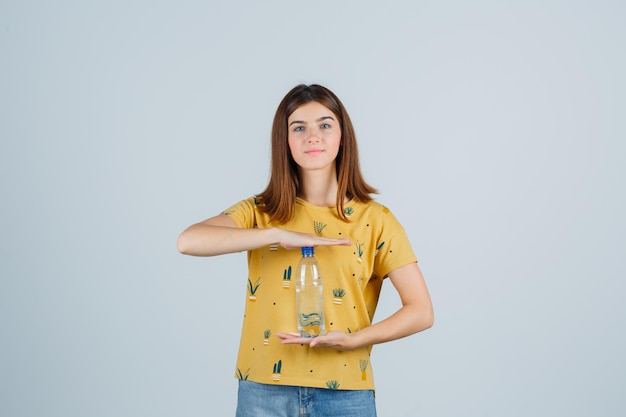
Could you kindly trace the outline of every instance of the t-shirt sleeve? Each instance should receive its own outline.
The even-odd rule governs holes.
[[[383,206],[381,216],[382,225],[376,246],[376,254],[374,264],[374,273],[380,277],[385,277],[392,271],[398,268],[417,261],[405,230],[388,208]]]
[[[221,213],[230,217],[239,228],[252,228],[256,227],[256,201],[254,197],[249,198],[239,202],[225,210]]]

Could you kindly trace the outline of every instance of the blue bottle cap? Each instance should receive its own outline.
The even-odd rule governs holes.
[[[302,247],[301,250],[302,250],[302,254],[303,256],[308,255],[314,255],[314,247]]]

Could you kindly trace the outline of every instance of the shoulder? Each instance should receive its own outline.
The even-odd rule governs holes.
[[[252,196],[242,200],[232,205],[221,213],[228,215],[233,212],[238,210],[245,209],[252,209],[256,208],[259,204],[259,200],[256,196]]]
[[[381,215],[386,215],[391,214],[390,210],[384,203],[377,201],[373,200],[368,202],[355,202],[352,206],[354,210],[358,210],[362,212],[367,214],[376,216]]]
[[[355,215],[358,211],[359,215],[357,221],[361,222],[365,222],[369,225],[371,225],[380,230],[393,230],[402,229],[403,227],[388,206],[381,202],[372,200],[372,201],[365,203],[359,202],[354,205]]]
[[[255,223],[256,219],[258,215],[257,210],[257,206],[259,205],[259,201],[257,197],[253,196],[242,200],[232,205],[220,213],[230,217],[234,220],[238,227],[252,227]]]

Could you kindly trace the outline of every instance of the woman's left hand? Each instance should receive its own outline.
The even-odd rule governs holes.
[[[318,347],[329,348],[337,350],[344,351],[353,349],[350,344],[351,338],[349,335],[341,331],[331,331],[321,336],[306,338],[302,337],[297,333],[277,333],[276,336],[281,339],[282,344],[305,344],[311,347]]]

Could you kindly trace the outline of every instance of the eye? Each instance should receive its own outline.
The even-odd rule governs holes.
[[[327,123],[323,123],[321,126],[322,129],[327,129],[331,128],[331,125]]]
[[[297,126],[294,128],[294,132],[300,132],[304,131],[304,127],[302,126]]]

